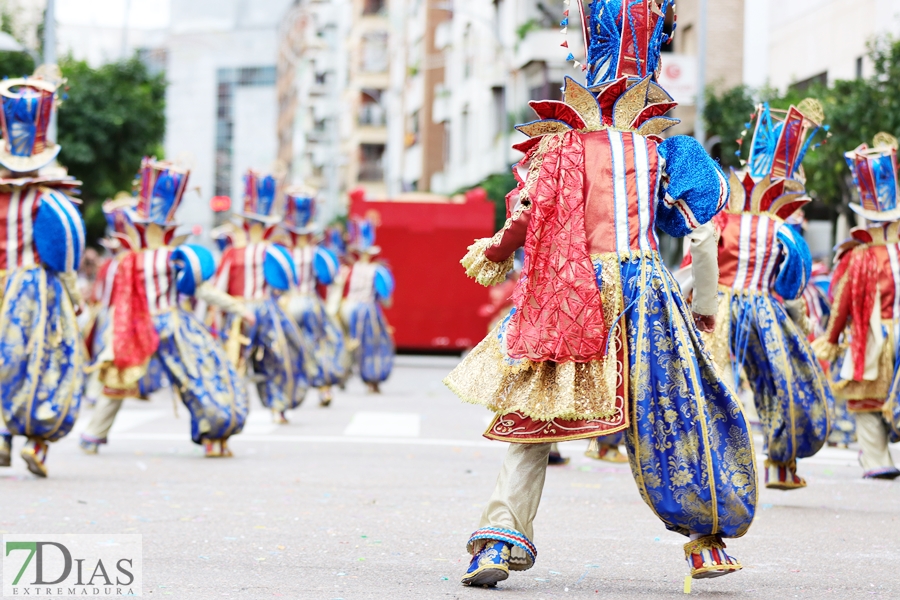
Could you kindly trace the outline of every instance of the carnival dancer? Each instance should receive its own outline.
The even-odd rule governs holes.
[[[824,119],[820,103],[809,98],[785,112],[771,110],[767,104],[759,105],[755,114],[756,124],[746,168],[739,172],[732,171],[730,178],[731,195],[729,205],[716,221],[720,231],[718,259],[720,300],[716,331],[706,339],[720,369],[735,378],[745,375],[752,392],[766,442],[766,487],[784,490],[806,487],[806,481],[797,474],[797,459],[812,456],[824,445],[829,434],[834,402],[830,385],[807,340],[805,306],[801,297],[811,276],[811,253],[802,235],[784,221],[810,200],[805,195],[802,161]]]
[[[831,312],[831,300],[829,294],[831,279],[831,274],[826,262],[814,259],[810,279],[803,293],[802,297],[806,310],[809,334],[807,338],[811,343],[825,334],[827,325]],[[827,440],[829,445],[845,447],[857,441],[855,418],[848,408],[847,400],[835,393],[834,404],[834,414],[832,422],[831,432]],[[831,365],[826,361],[818,360],[825,373],[830,373]]]
[[[190,173],[170,163],[145,157],[141,165],[137,204],[128,226],[129,234],[119,237],[124,249],[117,258],[108,317],[101,335],[102,347],[95,362],[105,389],[82,439],[82,448],[94,454],[98,445],[106,442],[109,431],[124,398],[141,396],[140,381],[147,377],[150,365],[160,364],[191,414],[191,440],[204,446],[207,457],[232,456],[226,440],[242,430],[247,414],[247,399],[241,381],[225,353],[202,323],[179,302],[179,295],[195,296],[252,322],[253,318],[242,305],[216,290],[207,281],[216,270],[212,253],[200,246],[174,242],[174,216],[183,198]]]
[[[349,223],[350,250],[357,255],[355,262],[347,269],[345,294],[341,307],[341,315],[349,338],[353,361],[363,381],[371,393],[380,393],[380,385],[389,377],[392,370],[395,350],[391,329],[381,307],[390,303],[394,288],[394,279],[389,269],[374,258],[380,253],[380,247],[375,244],[375,225],[370,219],[351,219]]]
[[[866,220],[868,226],[852,229],[851,239],[839,245],[830,290],[833,300],[831,316],[824,335],[813,343],[818,357],[831,363],[835,394],[846,401],[849,409],[856,416],[856,434],[862,450],[860,458],[865,478],[892,479],[900,476],[888,449],[890,423],[896,428],[898,382],[896,369],[900,336],[900,212],[897,202],[897,139],[881,132],[875,138],[872,149],[865,144],[845,154],[858,192],[859,204],[850,204],[851,209]],[[848,343],[841,345],[842,335]]]
[[[467,546],[473,558],[462,582],[467,585],[493,585],[508,577],[508,570],[530,569],[536,557],[532,525],[541,496],[551,442],[595,437],[625,430],[631,466],[642,497],[669,529],[690,537],[684,551],[693,578],[727,575],[742,566],[724,551],[723,538],[743,536],[754,516],[757,492],[752,442],[740,405],[703,347],[697,327],[712,329],[716,311],[716,247],[709,222],[728,200],[726,177],[695,140],[680,135],[663,140],[658,135],[678,121],[662,115],[676,104],[656,82],[665,15],[673,3],[648,0],[627,3],[594,1],[583,28],[588,34],[586,67],[588,88],[566,77],[562,101],[531,102],[540,119],[517,128],[532,138],[516,146],[523,154],[517,206],[508,206],[508,223],[492,238],[475,241],[462,261],[469,275],[486,286],[504,281],[515,249],[525,245],[523,273],[514,295],[515,309],[444,381],[465,401],[486,406],[497,414],[484,436],[511,443],[492,496]],[[692,309],[659,256],[656,226],[677,237],[692,235],[694,260],[707,266],[697,274]]]
[[[85,230],[81,216],[67,193],[81,184],[60,168],[51,166],[61,147],[46,138],[61,78],[49,69],[29,77],[0,81],[0,123],[4,138],[0,148],[0,163],[6,170],[0,174],[0,269],[4,275],[0,315],[0,466],[10,466],[13,435],[28,437],[20,454],[31,473],[46,478],[48,445],[70,433],[79,412],[83,391],[84,346],[76,315],[82,303],[76,275],[85,247]]]
[[[286,296],[288,313],[296,322],[311,348],[311,355],[307,358],[313,365],[315,372],[309,383],[319,390],[320,406],[328,407],[333,399],[332,387],[344,380],[347,367],[346,348],[342,331],[338,321],[327,313],[324,301],[318,292],[317,286],[327,286],[333,283],[340,266],[337,256],[320,244],[315,244],[316,226],[313,222],[316,204],[313,191],[302,187],[296,187],[285,191],[286,211],[283,227],[289,232],[292,249],[291,253],[297,272],[298,285]]]
[[[290,251],[271,240],[283,216],[275,208],[277,183],[274,177],[249,170],[244,178],[245,186],[243,212],[236,215],[241,225],[232,229],[229,245],[224,251],[215,279],[216,287],[229,295],[255,315],[255,324],[247,327],[238,316],[227,315],[223,321],[219,333],[231,359],[241,374],[251,371],[263,406],[271,411],[276,422],[284,425],[288,422],[285,411],[298,407],[304,399],[314,367],[310,361],[311,352],[298,327],[278,304],[275,294],[285,292],[296,285],[296,271]]]
[[[85,343],[90,359],[90,364],[86,369],[85,398],[95,409],[89,424],[80,437],[79,445],[86,454],[96,454],[101,444],[106,444],[109,431],[122,404],[121,391],[106,390],[101,378],[103,360],[101,354],[110,337],[112,294],[120,260],[128,255],[133,249],[140,248],[140,238],[132,220],[138,201],[136,197],[121,191],[115,199],[104,202],[102,207],[107,223],[107,237],[99,242],[112,254],[101,263],[88,302],[92,316],[85,332]],[[154,354],[149,360],[144,374],[137,383],[135,398],[146,400],[153,392],[170,386],[171,382],[158,354]],[[179,247],[185,238],[176,238],[168,244],[172,247]]]

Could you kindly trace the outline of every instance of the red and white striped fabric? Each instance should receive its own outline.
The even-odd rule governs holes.
[[[776,272],[776,267],[780,257],[777,234],[779,229],[785,224],[781,221],[764,215],[747,213],[737,214],[726,213],[721,218],[724,225],[720,238],[719,261],[720,278],[719,283],[734,290],[767,291],[771,289]]]
[[[216,287],[232,296],[252,300],[260,300],[266,298],[269,292],[264,273],[264,264],[268,242],[250,244],[242,248],[230,248],[224,253],[214,281]]]
[[[596,174],[587,178],[585,190],[585,220],[591,254],[605,252],[658,251],[658,241],[655,231],[656,209],[662,162],[657,152],[656,143],[636,133],[620,132],[610,129],[584,136],[586,168]]]
[[[40,203],[40,195],[36,187],[16,188],[11,192],[0,193],[0,270],[7,271],[20,267],[30,267],[40,264],[40,260],[34,239],[34,223]]]
[[[150,314],[156,314],[177,306],[178,294],[175,284],[175,271],[170,259],[172,253],[171,249],[162,248],[155,250],[147,250],[142,253],[138,262],[136,277],[142,282],[148,303]]]
[[[292,255],[297,272],[298,284],[298,291],[303,294],[309,294],[314,292],[317,283],[314,266],[314,262],[316,255],[316,247],[311,245],[296,248],[292,249]]]

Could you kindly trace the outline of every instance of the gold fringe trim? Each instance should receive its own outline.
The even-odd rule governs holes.
[[[704,550],[709,550],[714,548],[719,549],[725,549],[726,546],[719,535],[706,535],[685,544],[684,545],[685,558],[689,557],[693,554],[699,553]]]
[[[830,342],[824,337],[819,337],[812,342],[811,346],[817,358],[824,361],[831,363],[837,360],[843,348],[840,344],[835,344]]]
[[[507,259],[499,263],[493,262],[486,258],[485,253],[486,249],[495,243],[492,238],[481,238],[468,247],[468,252],[460,262],[466,270],[467,276],[474,279],[483,286],[490,286],[499,284],[505,281],[507,275],[513,268],[514,256],[510,255]],[[503,234],[501,229],[498,235]]]
[[[624,344],[624,323],[619,321],[611,335],[608,355],[597,360],[585,363],[522,360],[510,361],[500,339],[501,320],[490,333],[444,380],[445,385],[465,402],[483,406],[499,414],[517,412],[536,421],[607,419],[616,414],[616,397],[619,378],[628,368],[619,361],[619,344]],[[592,262],[600,264],[600,295],[607,326],[610,330],[624,309],[620,262],[644,258],[659,259],[656,251],[599,253],[592,256]]]

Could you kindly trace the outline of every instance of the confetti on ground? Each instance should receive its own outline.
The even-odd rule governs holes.
[[[691,592],[692,577],[688,574],[685,578],[684,582],[683,593],[686,594],[690,594]]]

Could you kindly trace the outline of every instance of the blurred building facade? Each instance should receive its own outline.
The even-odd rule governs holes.
[[[830,83],[841,78],[845,80],[872,75],[872,66],[867,55],[867,43],[877,35],[900,33],[900,3],[895,0],[767,0],[749,3],[754,7],[752,13],[748,13],[748,32],[753,31],[748,40],[748,53],[757,58],[748,72],[746,83],[757,88],[768,84],[783,91],[790,86],[804,87],[815,81]]]
[[[512,125],[532,119],[528,100],[559,97],[559,89],[567,69],[559,23],[565,10],[562,0],[457,0],[451,3],[438,0],[405,0],[401,7],[404,39],[396,45],[393,90],[402,119],[392,130],[391,143],[399,163],[390,173],[387,188],[393,192],[424,191],[448,194],[476,184],[489,175],[507,171],[518,156],[509,147],[517,135]]]
[[[390,49],[391,27],[388,0],[351,0],[346,52],[348,62],[346,85],[342,92],[340,134],[343,162],[343,186],[346,191],[361,186],[369,195],[384,196],[386,192],[385,176],[388,152],[388,92],[390,85],[391,53]]]

